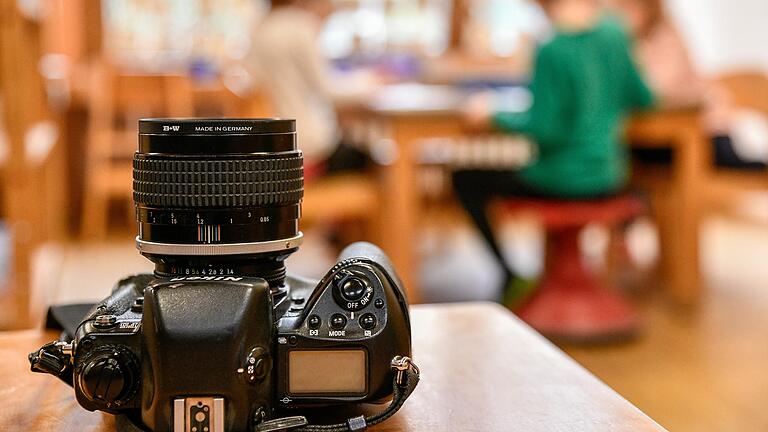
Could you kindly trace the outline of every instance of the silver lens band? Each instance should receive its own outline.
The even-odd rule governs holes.
[[[253,254],[283,251],[296,248],[301,245],[303,238],[303,233],[299,232],[297,236],[291,238],[262,242],[219,244],[177,244],[148,242],[136,237],[136,246],[140,253],[163,255],[202,256],[213,256],[234,255]]]

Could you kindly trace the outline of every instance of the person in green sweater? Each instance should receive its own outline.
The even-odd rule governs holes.
[[[518,278],[506,263],[488,219],[487,204],[495,196],[528,196],[558,199],[594,199],[617,193],[623,189],[628,179],[629,166],[626,148],[621,141],[623,121],[630,110],[651,108],[654,98],[639,72],[631,55],[630,39],[618,21],[604,14],[598,0],[538,0],[555,28],[555,35],[537,50],[530,89],[533,101],[529,111],[521,113],[499,112],[493,113],[488,105],[471,104],[467,114],[468,122],[477,126],[492,126],[504,132],[523,134],[533,141],[538,150],[536,159],[528,166],[518,171],[482,170],[465,170],[453,172],[453,185],[458,198],[474,221],[504,272],[503,296],[515,298],[531,285]]]

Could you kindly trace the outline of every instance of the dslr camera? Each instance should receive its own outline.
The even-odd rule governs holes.
[[[318,282],[287,274],[284,260],[301,245],[302,235],[298,228],[303,194],[303,154],[297,149],[295,121],[282,119],[149,119],[139,121],[138,149],[133,159],[133,190],[138,225],[137,250],[155,264],[155,273],[134,275],[118,282],[109,297],[95,305],[58,340],[29,355],[32,371],[53,374],[72,386],[81,407],[118,415],[118,430],[195,432],[266,431],[278,430],[333,431],[360,430],[387,419],[399,408],[418,383],[418,371],[410,360],[411,344],[408,304],[398,278],[384,252],[369,243],[356,243],[344,249],[338,261]],[[332,414],[336,406],[390,400],[390,406],[376,415],[353,417],[332,425],[310,425],[300,410],[319,406]]]

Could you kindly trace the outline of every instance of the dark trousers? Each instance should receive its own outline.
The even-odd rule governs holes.
[[[742,170],[764,170],[768,168],[765,163],[753,161],[745,161],[738,155],[734,149],[731,137],[723,135],[711,137],[711,141],[715,163],[718,167],[723,168]],[[673,155],[671,148],[632,148],[632,155],[634,159],[641,163],[650,164],[659,164],[666,165],[671,163]]]
[[[517,171],[491,170],[463,170],[454,172],[452,177],[454,190],[458,199],[469,215],[490,249],[499,265],[504,272],[505,283],[515,276],[504,258],[501,248],[491,227],[488,215],[488,204],[491,199],[498,196],[513,197],[540,197],[545,196],[524,183]]]
[[[325,161],[324,175],[329,175],[347,172],[360,172],[365,171],[373,165],[369,154],[358,146],[353,145],[345,141],[341,141],[334,151]]]

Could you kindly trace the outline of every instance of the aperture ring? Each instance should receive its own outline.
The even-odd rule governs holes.
[[[137,154],[134,158],[134,199],[138,205],[191,207],[258,206],[285,205],[298,202],[303,197],[303,159],[301,155],[258,157],[260,158],[214,159],[207,160],[197,159],[165,159],[149,157]]]

